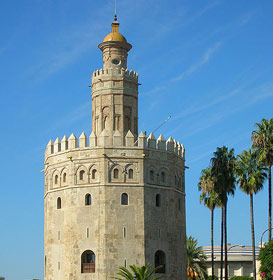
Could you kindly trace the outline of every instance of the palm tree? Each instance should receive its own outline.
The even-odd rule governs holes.
[[[228,274],[227,267],[228,263],[227,254],[227,207],[228,195],[234,195],[235,185],[236,180],[235,177],[235,162],[234,149],[229,149],[225,146],[219,148],[218,146],[216,152],[214,152],[214,156],[211,160],[212,168],[212,174],[215,178],[215,190],[218,194],[222,205],[221,234],[221,280],[222,280],[222,274],[223,252],[223,238],[224,236],[225,250],[225,280],[228,280]]]
[[[258,158],[258,154],[257,150],[252,152],[250,149],[247,151],[243,151],[238,157],[236,168],[237,181],[240,185],[240,189],[248,195],[250,196],[250,213],[251,225],[252,247],[252,258],[253,274],[254,280],[256,280],[256,271],[255,248],[255,238],[254,229],[253,206],[253,195],[263,188],[263,183],[266,177],[266,169],[264,165],[262,165]]]
[[[268,120],[264,119],[261,120],[261,123],[256,123],[255,125],[258,129],[253,131],[252,134],[253,147],[257,149],[259,153],[261,159],[263,159],[268,169],[268,194],[269,198],[268,217],[268,227],[269,231],[268,238],[269,242],[271,239],[271,228],[272,228],[271,224],[272,204],[271,199],[272,201],[271,194],[271,168],[273,164],[273,120],[272,118]]]
[[[145,264],[144,266],[138,267],[135,265],[130,265],[130,270],[129,270],[123,266],[119,267],[119,271],[116,273],[120,276],[116,277],[117,276],[111,276],[111,278],[119,280],[155,280],[160,279],[164,277],[166,277],[166,275],[161,275],[154,277],[153,276],[153,275],[156,271],[162,267],[163,266],[159,266],[153,269],[152,270],[150,264]]]
[[[214,187],[214,182],[215,180],[211,173],[211,167],[208,168],[204,169],[203,169],[199,180],[198,187],[199,191],[203,191],[202,192],[200,196],[200,203],[203,203],[210,211],[211,209],[211,251],[212,273],[212,279],[214,279],[214,273],[215,275],[214,268],[214,240],[213,236],[214,226],[214,211],[215,207],[220,206],[220,202],[218,194],[215,192]]]
[[[197,278],[202,280],[207,278],[207,274],[206,260],[207,258],[202,248],[203,247],[197,247],[197,240],[190,236],[186,241],[187,259],[187,274],[189,278],[195,279]]]

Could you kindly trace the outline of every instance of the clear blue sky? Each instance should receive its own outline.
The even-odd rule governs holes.
[[[201,245],[208,245],[210,240],[210,212],[199,204],[197,185],[201,170],[209,165],[209,161],[217,146],[234,147],[236,154],[250,147],[250,136],[255,124],[263,118],[271,118],[273,110],[273,1],[237,0],[202,1],[182,0],[163,1],[159,0],[117,0],[120,31],[134,47],[129,53],[128,66],[139,73],[140,90],[139,101],[139,130],[152,131],[170,115],[172,119],[155,134],[161,133],[167,138],[171,136],[184,144],[186,149],[186,163],[189,168],[186,173],[186,186],[187,234],[196,237]],[[78,137],[83,130],[89,135],[91,129],[91,99],[89,86],[92,72],[102,66],[101,51],[96,47],[110,31],[114,8],[114,1],[33,0],[2,0],[0,12],[0,90],[1,96],[0,125],[1,129],[0,238],[0,274],[11,280],[43,278],[43,172],[43,153],[48,140],[74,132]],[[237,189],[235,196],[229,200],[228,218],[229,242],[236,244],[250,244],[249,198]],[[255,220],[257,243],[267,224],[267,188],[255,197]],[[219,244],[220,210],[215,217],[215,242]]]

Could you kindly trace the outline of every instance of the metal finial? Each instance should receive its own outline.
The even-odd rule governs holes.
[[[117,21],[117,17],[116,8],[116,0],[115,1],[115,10],[114,21]]]

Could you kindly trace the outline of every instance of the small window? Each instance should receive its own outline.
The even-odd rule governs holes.
[[[58,175],[55,175],[55,181],[54,182],[56,186],[58,183]]]
[[[124,262],[124,266],[126,269],[127,265],[127,260],[125,258]]]
[[[161,195],[160,194],[156,194],[156,207],[160,207],[161,205]]]
[[[59,230],[58,232],[58,240],[62,239],[61,238],[61,234]]]
[[[63,183],[66,183],[66,179],[67,175],[65,172],[63,175]]]
[[[59,196],[57,199],[57,209],[61,209],[61,199]]]
[[[180,212],[181,209],[181,199],[179,197],[178,202],[178,208]]]
[[[92,198],[90,194],[86,194],[85,197],[85,205],[91,205],[92,203]]]
[[[154,171],[152,170],[150,170],[149,175],[150,180],[153,181],[154,179]]]
[[[175,187],[177,184],[177,176],[175,174]]]
[[[126,233],[127,235],[126,228],[126,227],[123,227],[123,237],[126,238]]]
[[[129,175],[128,173],[129,179],[133,179],[133,169],[129,169],[129,173],[128,171]]]
[[[128,194],[127,193],[123,193],[121,196],[121,205],[128,205]]]
[[[83,180],[85,172],[84,170],[81,170],[79,174],[79,179],[82,180]]]
[[[86,237],[89,238],[89,228],[87,228],[86,231]]]
[[[61,266],[60,262],[58,262],[58,270],[60,270],[60,266]]]
[[[161,236],[161,231],[162,230],[158,229],[158,238],[162,237]]]
[[[116,167],[113,172],[114,172],[114,179],[118,179],[119,177],[119,171]]]
[[[96,179],[96,175],[97,171],[98,170],[94,169],[92,171],[92,178],[93,180]]]
[[[164,183],[165,183],[165,179],[166,181],[165,177],[165,173],[163,170],[161,173],[161,182]]]

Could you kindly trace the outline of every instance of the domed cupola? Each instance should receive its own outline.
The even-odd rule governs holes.
[[[114,20],[111,25],[112,27],[112,32],[107,35],[104,39],[102,43],[100,43],[98,47],[103,53],[103,69],[119,69],[123,68],[126,69],[127,67],[127,53],[132,47],[132,45],[128,43],[125,37],[120,33],[119,32],[119,22],[117,21],[117,17],[115,13]]]

